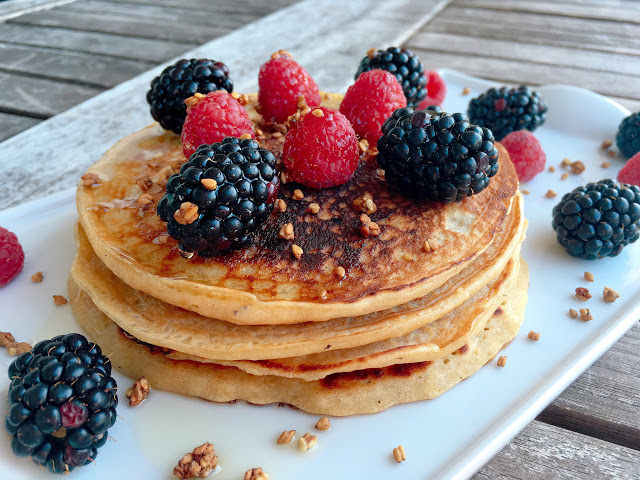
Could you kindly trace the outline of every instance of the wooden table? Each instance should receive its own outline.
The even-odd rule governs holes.
[[[632,111],[640,111],[640,3],[629,0],[452,0],[323,1],[263,0],[181,0],[15,0],[0,3],[0,51],[0,141],[0,192],[0,210],[68,187],[118,139],[150,122],[143,93],[156,73],[175,56],[219,58],[230,65],[237,91],[255,91],[257,67],[273,51],[284,48],[294,52],[324,90],[344,92],[363,53],[371,46],[405,45],[417,52],[428,69],[448,68],[505,83],[530,84],[564,83],[585,87],[613,98]],[[472,478],[492,478],[640,478],[640,324],[634,327]],[[190,22],[188,29],[177,20]]]

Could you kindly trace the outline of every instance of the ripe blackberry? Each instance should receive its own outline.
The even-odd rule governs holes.
[[[378,50],[376,53],[372,48],[367,54],[367,56],[362,59],[357,71],[355,78],[357,80],[361,73],[371,70],[376,69],[386,70],[395,75],[405,94],[408,106],[414,107],[420,104],[427,94],[426,85],[427,80],[424,75],[424,68],[418,57],[414,53],[407,49],[402,49],[395,47],[391,47],[385,50]]]
[[[161,220],[166,222],[169,235],[178,241],[182,255],[189,258],[196,252],[200,255],[206,257],[247,246],[258,226],[266,220],[272,211],[278,193],[279,181],[276,171],[276,159],[272,152],[259,146],[255,140],[226,137],[222,142],[200,146],[178,173],[171,176],[167,182],[165,194],[158,204],[157,212]]]
[[[481,192],[489,184],[490,178],[496,174],[499,167],[498,160],[499,154],[494,144],[494,137],[489,129],[470,124],[469,119],[462,113],[447,114],[435,106],[428,110],[415,111],[409,107],[396,110],[382,127],[383,135],[378,142],[378,162],[381,168],[385,170],[385,177],[388,182],[399,187],[401,191],[413,197],[448,203],[461,200],[465,197]]]
[[[532,132],[545,121],[547,107],[540,97],[538,93],[523,85],[516,89],[504,87],[498,89],[492,88],[478,97],[470,101],[467,113],[471,122],[480,126],[488,128],[493,132],[495,139],[499,141],[512,131],[522,130],[526,129]]]
[[[619,126],[616,137],[616,144],[626,158],[630,158],[640,151],[640,112],[629,115],[629,116],[624,119]]]
[[[184,101],[196,93],[206,94],[218,90],[225,90],[231,94],[233,87],[233,81],[228,77],[229,71],[224,63],[208,59],[182,59],[164,69],[161,74],[152,81],[146,97],[149,104],[152,117],[164,128],[177,133],[181,133],[187,110]]]
[[[557,234],[557,239],[570,255],[585,259],[592,260],[610,256],[617,256],[627,244],[635,242],[640,237],[640,187],[619,183],[611,178],[579,187],[564,195],[560,202],[554,207],[552,225]]]
[[[72,333],[39,342],[31,351],[19,356],[9,367],[9,377],[12,381],[8,393],[9,409],[5,419],[6,428],[12,436],[12,449],[17,456],[31,456],[34,462],[56,473],[67,473],[94,460],[100,447],[107,441],[107,431],[116,421],[117,383],[111,376],[111,364],[109,359],[103,356],[99,346],[90,342],[80,334]]]

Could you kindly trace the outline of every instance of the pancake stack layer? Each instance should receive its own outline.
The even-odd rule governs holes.
[[[98,183],[79,186],[77,196],[79,219],[76,234],[78,250],[69,281],[71,301],[79,323],[122,372],[134,378],[145,376],[155,388],[222,402],[240,399],[259,404],[285,402],[312,413],[338,416],[381,411],[393,405],[436,397],[479,369],[514,338],[523,319],[529,275],[519,252],[525,229],[522,198],[517,192],[517,176],[505,150],[500,145],[500,170],[483,192],[453,204],[414,202],[383,181],[374,158],[365,152],[355,176],[345,185],[317,191],[290,184],[281,185],[279,196],[287,205],[284,213],[277,208],[257,233],[251,247],[213,258],[183,258],[154,211],[168,177],[185,162],[179,138],[153,125],[122,139],[88,172],[98,175]],[[260,143],[281,157],[284,136],[277,128],[264,125],[255,109],[256,97],[251,97],[247,108],[259,132]],[[361,199],[368,194],[376,205],[369,218],[380,226],[380,236],[364,237],[360,232]],[[289,222],[294,226],[295,241],[279,238],[278,231]],[[325,94],[323,104],[337,109],[341,96]],[[292,242],[304,249],[300,260],[291,253]],[[304,197],[297,200],[293,190],[302,189]],[[316,214],[308,206],[314,202],[320,207]]]

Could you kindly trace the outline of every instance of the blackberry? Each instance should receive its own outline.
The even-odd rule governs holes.
[[[164,129],[180,134],[186,115],[186,106],[184,101],[197,93],[205,94],[219,90],[225,90],[230,93],[233,91],[233,82],[228,76],[229,72],[228,68],[224,63],[208,59],[181,59],[174,64],[165,68],[160,75],[151,82],[150,89],[147,93],[146,98],[150,106],[151,115]]]
[[[402,49],[395,47],[391,47],[385,50],[371,51],[367,56],[362,59],[354,79],[357,80],[361,73],[375,69],[386,70],[393,74],[401,85],[407,101],[407,105],[411,107],[418,106],[427,94],[426,83],[427,81],[424,75],[424,68],[418,57],[414,53],[407,49]]]
[[[490,178],[497,173],[499,153],[494,144],[494,137],[489,129],[470,124],[468,117],[462,113],[446,114],[439,107],[433,106],[426,110],[415,111],[409,107],[396,110],[390,118],[386,120],[382,127],[383,134],[377,143],[378,151],[377,159],[381,168],[385,170],[385,177],[388,182],[399,187],[404,192],[413,197],[448,203],[461,200],[465,197],[481,192],[489,184]]]
[[[498,89],[492,88],[478,97],[470,101],[467,113],[471,122],[480,126],[491,129],[495,137],[499,141],[512,131],[525,130],[532,132],[545,121],[547,107],[540,97],[538,93],[523,85],[516,89],[504,87]]]
[[[34,462],[56,473],[67,473],[94,460],[100,447],[106,442],[108,429],[116,422],[117,383],[111,376],[111,364],[109,359],[103,356],[99,346],[77,333],[70,333],[39,342],[32,350],[21,355],[13,361],[9,368],[10,387],[8,396],[9,409],[5,419],[6,428],[12,436],[12,449],[17,456],[31,456]]]
[[[270,215],[277,196],[279,181],[276,171],[276,158],[272,152],[259,146],[255,140],[227,137],[220,142],[209,145],[201,145],[181,168],[179,173],[172,175],[167,182],[165,194],[158,204],[157,212],[161,220],[166,222],[169,235],[178,241],[181,254],[189,259],[195,252],[204,257],[245,247],[250,243],[252,234]],[[185,204],[192,212],[189,218],[183,218],[181,207],[185,210]]]
[[[626,158],[630,158],[640,151],[640,112],[630,115],[624,119],[619,126],[616,137],[616,142],[619,149]]]
[[[635,242],[640,237],[640,187],[619,183],[611,178],[579,187],[564,195],[560,202],[554,207],[552,225],[557,234],[558,241],[572,256],[590,260],[618,255],[626,244]]]

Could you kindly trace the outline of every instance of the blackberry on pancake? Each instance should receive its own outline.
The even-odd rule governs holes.
[[[498,151],[494,144],[494,139],[490,130],[471,124],[467,116],[461,113],[446,114],[439,107],[434,106],[429,109],[416,111],[409,107],[396,110],[382,127],[383,135],[378,142],[379,153],[377,159],[381,168],[385,170],[385,177],[388,182],[399,187],[401,191],[413,197],[448,203],[461,201],[465,197],[479,193],[487,187],[490,180],[498,171]]]
[[[201,145],[185,164],[181,167],[180,172],[171,176],[166,184],[166,193],[157,205],[157,213],[161,220],[167,223],[167,230],[170,236],[179,241],[179,248],[184,257],[190,258],[195,253],[205,257],[245,247],[250,243],[252,234],[269,217],[278,194],[279,182],[276,172],[276,159],[272,152],[259,146],[255,140],[227,137],[220,142],[209,145]]]
[[[9,408],[5,421],[6,428],[12,436],[12,449],[17,456],[31,456],[34,462],[56,473],[67,473],[77,467],[89,464],[95,459],[99,448],[107,441],[107,431],[116,421],[117,383],[111,376],[111,361],[103,355],[99,346],[90,342],[81,334],[72,333],[39,342],[32,350],[19,356],[9,367],[9,377],[12,381],[8,393]]]

